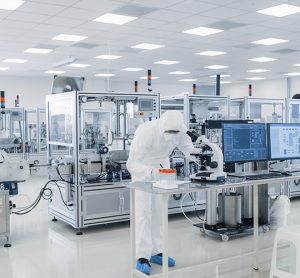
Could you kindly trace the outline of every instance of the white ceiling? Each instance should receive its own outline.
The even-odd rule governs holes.
[[[130,82],[146,75],[146,70],[142,72],[126,72],[119,69],[130,67],[152,69],[153,75],[161,77],[158,82],[167,83],[175,83],[184,78],[198,78],[199,83],[205,83],[214,81],[208,76],[218,73],[224,73],[232,75],[227,80],[238,82],[248,77],[261,76],[269,79],[284,77],[282,73],[300,71],[300,68],[294,67],[293,63],[300,63],[300,14],[279,18],[256,13],[255,11],[273,6],[282,3],[287,3],[300,6],[300,0],[282,1],[278,0],[137,0],[28,0],[15,11],[0,10],[0,67],[9,67],[9,70],[0,72],[1,75],[46,76],[44,71],[53,69],[52,65],[71,56],[78,57],[78,62],[93,65],[85,69],[65,67],[61,67],[57,70],[66,70],[66,75],[92,77],[97,73],[109,71],[117,75],[113,79]],[[137,15],[138,19],[123,25],[118,25],[99,23],[92,20],[108,12],[117,12],[126,11],[128,15]],[[53,37],[62,33],[76,35],[89,36],[80,43],[89,44],[96,44],[93,48],[76,47],[76,43],[51,40]],[[223,32],[205,37],[181,33],[185,30],[195,28],[201,26],[228,29]],[[288,43],[271,46],[260,46],[251,44],[250,42],[271,37],[288,40]],[[54,48],[53,52],[43,55],[24,53],[25,49],[42,45],[50,45]],[[165,45],[166,47],[149,51],[139,51],[130,47],[144,42]],[[199,56],[194,53],[208,50],[224,51],[228,54],[214,57]],[[267,63],[259,63],[248,61],[248,59],[262,56],[277,58],[278,61]],[[94,59],[95,55],[108,54],[120,55],[124,58],[110,61]],[[26,64],[6,64],[1,61],[7,58],[29,59]],[[154,62],[160,60],[180,60],[181,64],[169,65],[155,65]],[[219,70],[208,70],[203,67],[214,64],[227,65],[229,69]],[[258,74],[246,73],[249,69],[265,68],[272,71]],[[188,71],[192,74],[178,76],[167,74],[171,71]],[[291,49],[295,52],[283,53],[273,52],[281,49]],[[231,28],[234,23],[237,27]]]

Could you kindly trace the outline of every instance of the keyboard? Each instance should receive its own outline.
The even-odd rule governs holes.
[[[245,176],[246,179],[249,180],[256,180],[265,179],[280,178],[285,176],[280,173],[272,172],[271,173],[257,174]]]

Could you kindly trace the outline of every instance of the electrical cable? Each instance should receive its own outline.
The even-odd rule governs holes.
[[[71,184],[75,184],[72,182],[68,181],[63,178],[59,170],[59,165],[57,165],[56,170],[57,173],[61,180],[61,181]]]
[[[24,215],[29,213],[30,212],[38,205],[41,200],[42,199],[46,200],[50,200],[53,196],[54,194],[51,188],[47,188],[50,184],[54,185],[53,184],[58,188],[62,202],[66,206],[68,210],[73,211],[73,209],[70,209],[70,207],[66,202],[64,199],[60,188],[58,182],[67,182],[63,180],[49,180],[40,191],[40,192],[32,204],[28,205],[27,207],[21,208],[15,208],[12,212],[12,214],[20,215]]]
[[[200,224],[198,223],[197,223],[190,219],[186,214],[183,209],[183,202],[187,195],[189,195],[189,193],[187,193],[182,197],[181,202],[181,210],[185,218],[194,225]],[[193,199],[194,203],[194,207],[196,208],[196,204],[194,200]],[[203,220],[200,218],[203,222],[205,220]]]
[[[201,218],[198,212],[197,207],[196,200],[193,198],[192,193],[189,193],[189,195],[191,199],[194,203],[195,212],[197,217],[202,221],[205,222],[205,219]]]

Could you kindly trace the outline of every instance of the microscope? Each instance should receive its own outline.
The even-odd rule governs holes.
[[[213,181],[224,182],[227,174],[223,170],[223,154],[221,148],[215,143],[211,143],[208,139],[203,136],[198,136],[200,137],[194,138],[198,135],[192,134],[195,136],[191,139],[197,139],[194,143],[196,148],[201,150],[196,154],[191,154],[195,159],[193,162],[197,164],[197,168],[196,173],[190,175],[190,179],[194,181]],[[192,136],[188,132],[188,135]]]

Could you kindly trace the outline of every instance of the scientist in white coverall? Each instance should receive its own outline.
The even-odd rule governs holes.
[[[132,177],[132,181],[137,182],[143,181],[158,180],[160,168],[170,168],[170,162],[169,157],[176,146],[189,160],[191,153],[197,152],[194,147],[190,138],[186,133],[187,129],[184,123],[183,118],[181,113],[177,111],[167,111],[158,119],[144,123],[138,127],[134,135],[127,163],[127,167]],[[162,200],[161,196],[140,191],[136,191],[136,251],[137,259],[136,268],[145,274],[149,275],[151,267],[150,262],[162,265],[162,217],[161,213],[162,209]],[[175,260],[168,257],[168,262],[169,266],[175,266]]]

